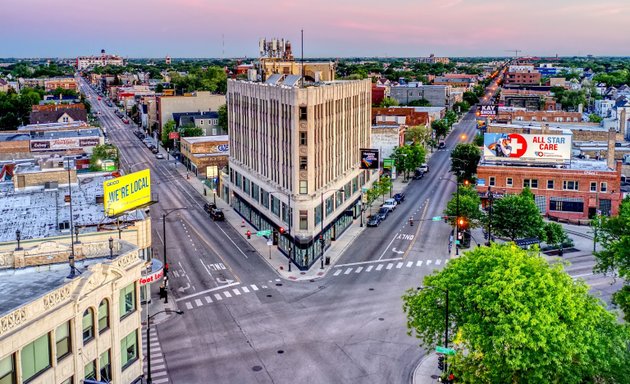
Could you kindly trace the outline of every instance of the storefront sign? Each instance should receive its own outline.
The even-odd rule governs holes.
[[[217,150],[220,152],[229,152],[229,144],[222,144],[217,146]]]
[[[36,151],[59,150],[79,149],[85,147],[92,147],[100,144],[100,137],[87,137],[85,138],[63,138],[44,140],[31,140],[30,145],[31,151],[36,152]]]
[[[143,205],[148,204],[151,200],[151,194],[150,169],[143,170],[120,177],[104,181],[103,185],[104,195],[104,209],[107,216],[113,216],[123,212],[131,210]]]
[[[496,117],[498,113],[498,105],[478,105],[476,115],[479,117]]]
[[[150,284],[157,281],[162,278],[164,273],[163,269],[159,269],[159,270],[150,274],[146,276],[142,276],[139,281],[139,282],[141,286],[143,285]]]
[[[484,136],[484,148],[483,155],[485,160],[526,161],[551,161],[558,162],[570,160],[571,148],[571,135],[543,135],[521,134],[512,133],[508,134],[502,133],[486,133]]]
[[[379,169],[379,149],[360,149],[361,153],[361,160],[360,169]]]

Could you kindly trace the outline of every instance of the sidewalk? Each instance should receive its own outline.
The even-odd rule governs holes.
[[[413,373],[412,378],[412,384],[430,384],[437,383],[441,372],[438,368],[438,353],[432,352],[423,357],[416,367]]]
[[[308,271],[300,271],[295,265],[291,265],[290,272],[288,258],[278,250],[277,246],[267,246],[267,238],[256,236],[256,229],[239,215],[232,207],[219,197],[215,197],[213,192],[199,179],[193,174],[187,171],[183,164],[173,161],[177,172],[208,202],[216,203],[217,207],[223,210],[227,222],[256,250],[259,255],[280,278],[296,281],[310,280],[320,278],[326,275],[339,259],[345,251],[363,231],[366,227],[368,213],[364,213],[364,226],[360,227],[361,218],[356,218],[337,240],[333,241],[326,251],[324,257],[330,257],[330,265],[324,265],[324,269],[321,269],[321,261],[317,260]],[[403,191],[409,183],[403,183],[401,177],[393,181],[392,195]],[[247,239],[246,233],[248,230],[252,232],[251,239]],[[380,205],[382,197],[374,202],[374,206]],[[387,194],[384,198],[390,198]]]

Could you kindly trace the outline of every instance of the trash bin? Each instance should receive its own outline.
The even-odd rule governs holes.
[[[166,288],[164,286],[160,286],[159,291],[159,295],[160,299],[164,299],[165,298],[167,293],[166,292]]]
[[[326,256],[325,259],[325,263],[326,265],[330,265],[330,256]]]

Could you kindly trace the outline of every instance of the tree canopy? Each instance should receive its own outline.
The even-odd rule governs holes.
[[[628,383],[630,379],[630,333],[627,325],[618,323],[615,314],[608,312],[601,301],[589,295],[587,286],[583,281],[571,279],[560,264],[551,265],[534,251],[524,251],[512,244],[494,245],[490,247],[479,247],[457,259],[452,259],[445,268],[425,277],[422,289],[409,289],[402,298],[409,332],[422,340],[423,347],[430,349],[442,344],[445,322],[445,294],[448,290],[448,327],[456,354],[448,358],[449,368],[459,383]]]
[[[466,179],[472,182],[476,174],[478,164],[481,158],[481,150],[474,144],[458,143],[451,153],[451,167],[450,171],[454,173],[457,176],[459,181]]]
[[[227,89],[227,76],[223,68],[216,66],[211,66],[205,69],[203,68],[195,68],[190,70],[187,75],[181,75],[177,72],[170,72],[171,83],[177,91],[182,93],[198,91],[207,91],[219,93],[225,93]]]
[[[543,238],[544,223],[539,210],[529,189],[525,189],[520,194],[510,195],[506,195],[493,201],[492,215],[491,220],[492,233],[500,237],[504,237],[514,241],[521,238],[533,238],[531,237]]]
[[[24,88],[19,94],[12,90],[6,93],[4,92],[0,92],[0,131],[5,130],[14,130],[19,126],[29,124],[29,118],[32,106],[38,104],[43,97],[43,91],[38,89]]]
[[[104,160],[113,160],[117,168],[119,167],[119,152],[117,147],[111,144],[104,144],[95,146],[90,157],[90,170],[95,171],[99,171],[102,169],[101,162]]]
[[[394,161],[394,164],[398,172],[404,174],[405,179],[409,176],[409,172],[421,166],[425,162],[426,151],[421,145],[404,145],[403,146],[395,148],[391,156]]]
[[[398,106],[399,104],[397,100],[393,98],[389,97],[385,97],[381,102],[379,105],[379,107],[386,108],[393,106]]]
[[[595,253],[597,259],[597,263],[594,269],[597,272],[617,274],[624,279],[624,287],[613,295],[613,302],[617,304],[625,312],[625,321],[630,321],[630,197],[626,197],[622,202],[620,208],[620,213],[616,216],[610,217],[602,216],[594,220],[593,224],[596,230],[596,236],[603,249]]]
[[[459,208],[458,210],[457,195],[456,191],[453,194],[451,200],[448,201],[447,206],[444,212],[444,215],[449,217],[449,221],[454,225],[458,217],[464,219],[465,225],[459,229],[476,228],[482,225],[484,215],[480,208],[481,203],[479,195],[475,188],[471,187],[470,185],[459,187]]]

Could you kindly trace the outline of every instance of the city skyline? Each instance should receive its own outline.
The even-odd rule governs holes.
[[[5,19],[0,26],[0,33],[14,39],[6,39],[0,50],[0,57],[69,57],[98,54],[101,50],[127,57],[258,57],[258,38],[286,38],[292,41],[295,55],[300,55],[300,30],[305,29],[305,57],[341,57],[364,56],[389,57],[442,56],[513,56],[516,49],[523,55],[550,56],[581,56],[589,54],[600,56],[624,56],[628,45],[630,4],[621,0],[606,0],[598,2],[561,0],[552,5],[541,0],[535,0],[525,3],[472,0],[422,1],[398,0],[386,3],[352,0],[337,3],[330,0],[321,0],[316,7],[299,1],[279,1],[261,8],[260,3],[250,0],[241,1],[237,7],[227,1],[185,0],[178,2],[138,0],[131,3],[115,0],[106,4],[62,0],[53,6],[42,0],[8,4],[4,10]],[[63,22],[50,22],[52,15]]]

